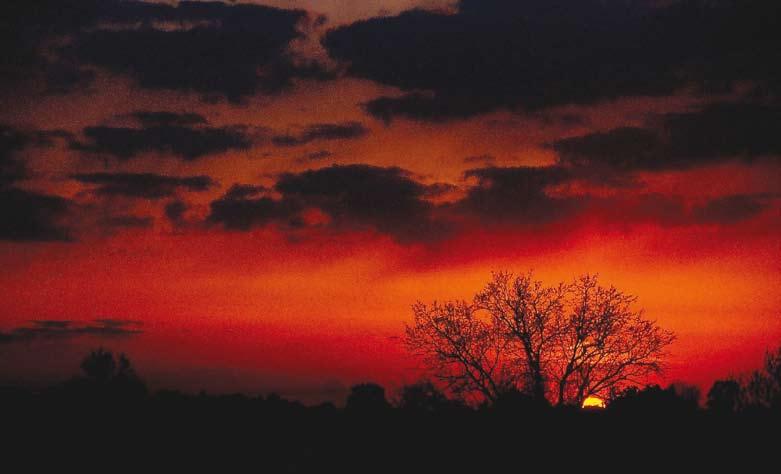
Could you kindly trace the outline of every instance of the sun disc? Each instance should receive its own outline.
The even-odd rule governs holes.
[[[592,409],[596,408],[600,409],[604,409],[606,405],[605,406],[605,401],[600,398],[592,396],[588,396],[582,403],[582,408]]]

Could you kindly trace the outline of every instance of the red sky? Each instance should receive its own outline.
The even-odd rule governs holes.
[[[86,349],[99,345],[126,351],[152,386],[215,391],[279,392],[308,401],[334,397],[352,383],[371,379],[393,388],[421,374],[399,341],[415,300],[470,299],[496,270],[530,271],[548,284],[596,272],[603,282],[638,296],[646,315],[677,334],[663,381],[685,380],[706,387],[717,377],[742,373],[758,365],[764,350],[781,343],[781,153],[777,71],[745,61],[737,65],[721,58],[766,51],[753,45],[711,41],[706,30],[685,31],[703,44],[680,55],[657,39],[648,58],[627,58],[621,47],[609,54],[599,49],[623,39],[572,35],[574,46],[562,46],[543,35],[526,51],[510,29],[500,50],[476,19],[484,7],[488,25],[519,12],[501,3],[386,1],[256,2],[282,8],[305,8],[290,24],[302,35],[257,58],[246,52],[261,40],[251,35],[217,47],[218,79],[202,81],[211,71],[165,36],[207,23],[206,29],[232,28],[231,6],[223,5],[204,16],[192,14],[185,3],[165,14],[152,9],[141,14],[150,27],[108,1],[91,26],[53,20],[40,12],[12,11],[28,23],[52,26],[44,36],[19,26],[16,62],[0,97],[2,224],[0,228],[0,331],[11,336],[44,320],[86,325],[97,319],[133,320],[134,333],[108,339],[103,331],[66,338],[27,337],[0,344],[0,380],[44,381],[68,376]],[[159,71],[135,54],[149,34],[160,46],[142,52],[180,70]],[[275,71],[278,62],[317,64],[318,75]],[[576,13],[555,15],[566,41],[566,21],[606,23],[612,18],[570,18]],[[284,87],[275,90],[263,82],[270,74],[290,74]],[[48,73],[58,66],[84,78],[67,82]],[[728,31],[756,26],[749,10]],[[531,11],[529,25],[550,21],[545,11]],[[252,32],[263,31],[266,9],[252,23]],[[91,43],[95,28],[106,33],[100,48]],[[209,35],[191,47],[209,51]],[[116,31],[137,34],[114,44]],[[450,38],[449,21],[466,43]],[[186,23],[166,27],[166,14]],[[418,5],[426,12],[396,15]],[[251,64],[251,88],[243,88]]]

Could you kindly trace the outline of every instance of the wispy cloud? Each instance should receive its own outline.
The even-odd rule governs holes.
[[[125,319],[102,318],[86,323],[78,323],[68,320],[31,320],[29,325],[17,327],[5,332],[0,331],[0,344],[6,344],[44,340],[64,339],[85,336],[107,337],[112,338],[133,336],[143,333],[141,321]]]

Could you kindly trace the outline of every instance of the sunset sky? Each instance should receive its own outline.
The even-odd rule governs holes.
[[[338,399],[353,382],[372,380],[392,388],[420,377],[419,365],[399,341],[416,300],[470,299],[497,270],[530,272],[549,284],[589,273],[636,296],[647,317],[676,333],[663,383],[682,380],[707,388],[714,378],[740,374],[758,365],[765,350],[781,343],[781,94],[781,6],[777,0],[276,0],[249,2],[144,2],[109,0],[34,0],[0,5],[0,383],[47,383],[72,375],[86,350],[100,345],[127,353],[153,388],[281,394],[304,400]]]

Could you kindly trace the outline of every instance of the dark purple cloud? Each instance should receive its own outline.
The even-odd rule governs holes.
[[[736,81],[751,81],[769,91],[776,90],[781,76],[781,33],[771,19],[781,17],[781,5],[776,0],[689,0],[661,2],[606,0],[460,0],[456,14],[416,10],[391,17],[374,18],[331,30],[322,41],[332,56],[347,63],[350,74],[400,88],[403,95],[379,97],[365,105],[370,114],[387,120],[397,116],[433,121],[467,117],[499,109],[536,110],[567,104],[584,104],[630,96],[661,96],[690,85],[706,90],[719,83],[727,89]]]
[[[71,178],[82,183],[95,186],[91,192],[100,196],[119,196],[135,198],[158,199],[174,196],[179,190],[195,192],[206,191],[216,184],[210,177],[203,175],[179,177],[148,173],[101,173],[88,173],[71,175]]]
[[[298,134],[294,134],[278,135],[272,138],[272,142],[278,146],[286,147],[304,145],[316,141],[341,140],[346,140],[362,138],[368,134],[369,130],[362,124],[358,122],[347,122],[343,123],[322,123],[310,125],[306,127]]]
[[[0,330],[0,344],[10,344],[14,343],[69,339],[74,337],[91,336],[106,338],[127,337],[142,334],[143,322],[132,320],[103,318],[87,323],[77,323],[66,320],[39,320],[31,321],[29,325],[15,328],[4,332]]]

